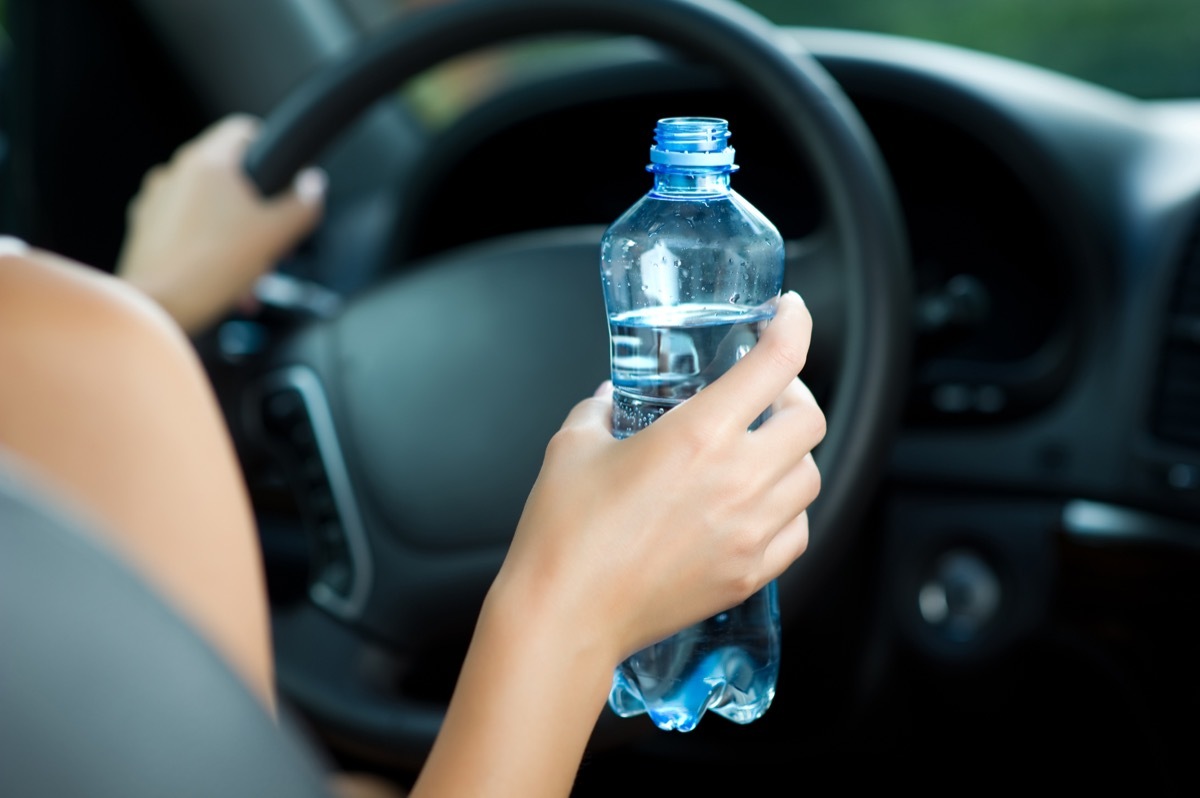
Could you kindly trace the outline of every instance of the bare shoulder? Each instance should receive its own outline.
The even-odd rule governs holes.
[[[162,346],[171,351],[187,344],[186,338],[160,307],[139,291],[115,276],[51,253],[32,249],[27,252],[0,253],[0,353],[0,357],[17,358],[24,362],[40,353],[36,346],[68,345],[78,355],[112,346],[126,347],[141,341],[149,351]]]
[[[44,471],[94,507],[136,492],[138,474],[160,470],[171,448],[224,446],[221,423],[204,370],[189,340],[157,304],[119,278],[51,253],[32,251],[0,253],[0,431],[0,445]]]

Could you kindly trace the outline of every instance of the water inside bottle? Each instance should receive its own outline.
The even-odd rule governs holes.
[[[646,713],[659,729],[686,732],[694,729],[709,709],[736,723],[747,724],[763,716],[774,698],[779,666],[780,645],[777,585],[773,582],[733,609],[688,628],[627,658],[615,671],[609,699],[610,707],[623,718]]]
[[[690,732],[709,709],[737,723],[750,723],[766,711],[774,697],[780,654],[777,588],[774,581],[741,604],[632,655],[616,669],[608,704],[622,718],[647,713],[659,729]],[[687,304],[638,310],[610,318],[612,374],[614,385],[613,435],[622,439],[640,430],[720,376],[752,348],[775,306],[771,303],[751,308],[725,304]]]
[[[612,377],[614,388],[614,435],[622,439],[641,429],[724,373],[756,343],[762,326],[772,315],[773,304],[750,307],[698,303],[647,308],[615,315],[610,318]]]

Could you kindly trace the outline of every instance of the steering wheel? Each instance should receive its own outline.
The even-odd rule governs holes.
[[[608,342],[598,272],[599,228],[545,229],[476,243],[414,263],[347,299],[338,314],[283,330],[259,374],[235,399],[248,433],[285,462],[313,549],[308,598],[273,608],[280,691],[327,736],[366,755],[413,765],[422,761],[435,735],[480,603],[503,557],[548,440],[572,405],[608,376]],[[432,65],[475,49],[538,34],[578,32],[642,36],[718,69],[762,106],[815,171],[827,207],[820,248],[840,298],[836,315],[814,321],[836,351],[836,377],[826,409],[829,433],[816,454],[823,477],[822,494],[812,507],[809,551],[779,580],[783,624],[794,623],[850,545],[884,464],[899,412],[908,360],[910,289],[901,214],[886,170],[864,123],[828,72],[765,19],[727,0],[466,0],[411,13],[309,77],[267,117],[244,165],[264,194],[276,193],[365,109]],[[621,743],[652,724],[602,717],[596,738]],[[807,284],[789,272],[789,286]]]

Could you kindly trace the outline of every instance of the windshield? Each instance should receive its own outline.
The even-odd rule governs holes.
[[[836,0],[744,0],[745,4],[779,24],[854,29],[919,37],[1023,60],[1147,99],[1200,98],[1200,0]],[[372,23],[389,17],[396,9],[453,0],[345,0]]]
[[[746,0],[746,4],[779,24],[857,29],[925,38],[1028,61],[1146,99],[1200,97],[1200,0],[950,0],[842,0],[836,3],[811,0]]]

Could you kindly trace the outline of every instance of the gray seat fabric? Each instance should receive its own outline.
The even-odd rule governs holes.
[[[58,798],[271,797],[328,796],[317,751],[292,723],[276,724],[220,657],[143,583],[10,458],[0,451],[0,797]]]

